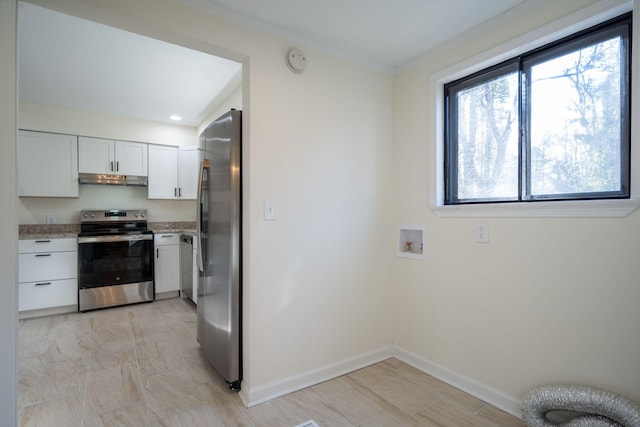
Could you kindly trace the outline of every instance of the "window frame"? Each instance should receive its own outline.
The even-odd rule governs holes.
[[[640,205],[640,142],[635,142],[640,132],[640,116],[637,108],[631,110],[630,187],[630,197],[625,199],[559,200],[546,201],[542,203],[520,202],[494,202],[448,205],[444,204],[445,189],[444,184],[444,84],[484,69],[599,24],[633,10],[633,0],[605,0],[593,4],[578,11],[486,50],[481,53],[431,73],[428,77],[428,128],[429,204],[432,212],[441,217],[479,218],[484,217],[625,217]],[[640,69],[638,49],[639,44],[640,13],[634,13],[632,19],[632,38],[637,40],[631,47],[632,69]],[[631,104],[640,105],[639,91],[631,87]]]
[[[518,197],[509,199],[489,199],[489,198],[473,200],[461,199],[457,198],[455,202],[451,202],[451,194],[458,194],[458,171],[457,162],[452,159],[457,158],[458,152],[458,144],[451,143],[451,139],[455,136],[451,134],[457,127],[457,116],[453,117],[450,113],[452,109],[450,98],[447,91],[447,86],[455,84],[460,80],[462,81],[457,93],[467,88],[475,86],[476,82],[481,81],[487,82],[493,80],[497,77],[504,76],[507,69],[512,69],[511,72],[519,73],[519,61],[517,57],[476,72],[470,75],[444,85],[444,112],[445,116],[444,133],[444,143],[445,197],[445,204],[450,205],[457,204],[518,202],[521,191],[520,170],[517,184],[518,192]],[[517,104],[518,114],[521,115],[521,100],[518,99]],[[522,83],[518,75],[519,85]],[[518,144],[521,144],[519,136]]]
[[[631,69],[632,13],[628,12],[591,27],[577,32],[497,64],[444,84],[444,107],[445,197],[444,204],[449,205],[484,203],[503,203],[524,202],[529,203],[559,200],[592,200],[630,198],[630,108]],[[605,191],[534,194],[532,182],[531,152],[532,148],[531,107],[532,91],[531,71],[535,66],[608,40],[614,37],[621,37],[620,88],[620,117],[619,152],[620,156],[619,171],[620,189]],[[459,114],[458,95],[468,88],[491,82],[498,78],[514,74],[517,81],[515,110],[518,118],[516,127],[518,150],[516,170],[517,175],[512,184],[517,190],[513,196],[492,198],[484,197],[464,198],[460,196],[458,152],[458,120]]]

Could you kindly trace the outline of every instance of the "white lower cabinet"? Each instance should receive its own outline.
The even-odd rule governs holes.
[[[180,233],[156,233],[154,237],[155,254],[154,267],[155,294],[180,290]]]
[[[26,282],[32,282],[46,280],[77,279],[77,251],[73,252],[55,252],[51,251],[40,253],[19,253],[19,280],[21,283]]]
[[[23,311],[66,306],[77,305],[77,279],[46,281],[19,283],[19,311]]]
[[[19,311],[35,310],[77,305],[77,240],[73,237],[63,239],[43,239],[19,240]]]

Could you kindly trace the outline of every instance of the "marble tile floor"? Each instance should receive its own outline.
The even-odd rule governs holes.
[[[201,355],[196,338],[195,306],[186,300],[175,298],[156,302],[83,313],[75,313],[20,320],[19,390],[20,426],[74,427],[129,426],[195,426],[293,427],[313,418],[320,427],[385,426],[523,426],[522,421],[395,359],[389,359],[349,374],[250,408],[244,407],[237,393],[231,393]]]

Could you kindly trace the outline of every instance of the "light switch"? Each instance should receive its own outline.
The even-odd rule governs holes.
[[[271,200],[265,200],[264,203],[264,220],[269,221],[275,221],[277,218],[277,210],[275,202]]]

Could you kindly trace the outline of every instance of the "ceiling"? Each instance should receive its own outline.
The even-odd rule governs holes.
[[[102,113],[132,117],[161,122],[172,122],[167,118],[174,113],[183,116],[182,125],[198,126],[219,100],[241,83],[241,64],[213,56],[21,2],[18,21],[20,101],[54,105]],[[307,45],[389,72],[413,61],[431,50],[528,0],[252,0],[178,0],[184,3]]]
[[[20,3],[18,22],[19,84],[19,97],[21,102],[53,105],[107,114],[197,127],[215,107],[215,102],[241,83],[241,64],[204,53],[84,20],[26,3]],[[171,121],[168,117],[174,114],[182,116],[181,122]]]
[[[178,0],[183,2],[250,25],[339,54],[379,68],[390,70],[415,60],[428,51],[482,24],[528,0],[307,0]]]

